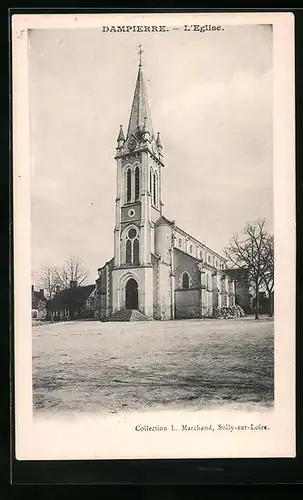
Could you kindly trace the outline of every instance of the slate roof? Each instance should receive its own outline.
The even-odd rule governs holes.
[[[127,140],[132,133],[136,133],[138,131],[142,131],[145,122],[145,118],[147,118],[147,123],[149,132],[153,135],[153,130],[151,117],[143,75],[142,65],[139,66],[136,84],[133,100],[127,134]]]
[[[158,226],[162,224],[173,226],[175,225],[174,221],[171,221],[164,216],[162,214],[157,221],[156,220],[155,226]]]
[[[166,224],[175,227],[176,231],[181,233],[185,236],[186,236],[204,248],[217,256],[221,259],[225,261],[226,261],[226,258],[200,241],[188,233],[178,226],[176,225],[175,221],[171,221],[164,216],[162,214],[161,216],[157,221],[155,225],[157,226],[162,224]]]
[[[179,253],[185,255],[185,256],[190,258],[197,262],[201,262],[201,259],[199,259],[193,255],[192,255],[177,247],[173,247],[173,251],[176,253]],[[207,263],[205,262],[206,267],[208,267]],[[214,268],[212,267],[211,267],[212,269]]]
[[[92,284],[94,285],[80,286],[73,288],[62,290],[53,297],[54,298],[48,302],[48,307],[52,309],[57,309],[67,307],[76,306],[74,305],[80,306],[85,303],[85,302],[89,297],[94,290],[96,285]]]

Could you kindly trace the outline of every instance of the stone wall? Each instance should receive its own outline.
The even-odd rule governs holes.
[[[190,279],[190,288],[194,288],[200,286],[200,273],[197,266],[197,260],[181,251],[174,248],[174,269],[173,271],[175,275],[175,285],[176,289],[182,288],[182,276],[184,272],[188,272]]]
[[[201,297],[201,290],[197,288],[196,289],[180,290],[175,290],[175,315],[176,319],[189,318],[197,318],[201,317],[201,309],[200,305]]]

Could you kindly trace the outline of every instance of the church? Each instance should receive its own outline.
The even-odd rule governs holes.
[[[162,171],[165,166],[164,152],[160,134],[154,132],[144,79],[140,49],[140,58],[136,83],[129,121],[126,134],[121,124],[118,135],[115,158],[117,175],[115,207],[114,248],[114,257],[98,270],[98,278],[96,282],[96,317],[101,320],[122,318],[135,312],[137,319],[154,320],[166,320],[184,318],[210,318],[223,307],[235,307],[235,281],[230,277],[226,268],[226,259],[189,234],[172,220],[168,220],[163,213]]]

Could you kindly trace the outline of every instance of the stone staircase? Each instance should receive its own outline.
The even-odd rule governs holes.
[[[136,321],[149,321],[147,317],[139,311],[138,310],[130,309],[126,309],[115,312],[108,320],[111,321],[127,322]]]

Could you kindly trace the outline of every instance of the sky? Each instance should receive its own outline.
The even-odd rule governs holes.
[[[163,214],[193,236],[220,254],[234,233],[240,233],[246,223],[266,217],[268,231],[273,229],[272,103],[272,33],[270,25],[225,26],[222,32],[104,33],[98,29],[34,30],[30,32],[29,57],[31,184],[32,266],[33,283],[38,284],[40,268],[44,265],[60,265],[73,254],[79,256],[90,273],[90,283],[97,279],[97,269],[113,256],[113,239],[116,179],[115,147],[120,124],[127,130],[138,68],[138,45],[143,44],[143,69],[154,130],[160,133],[164,149],[163,190]]]

